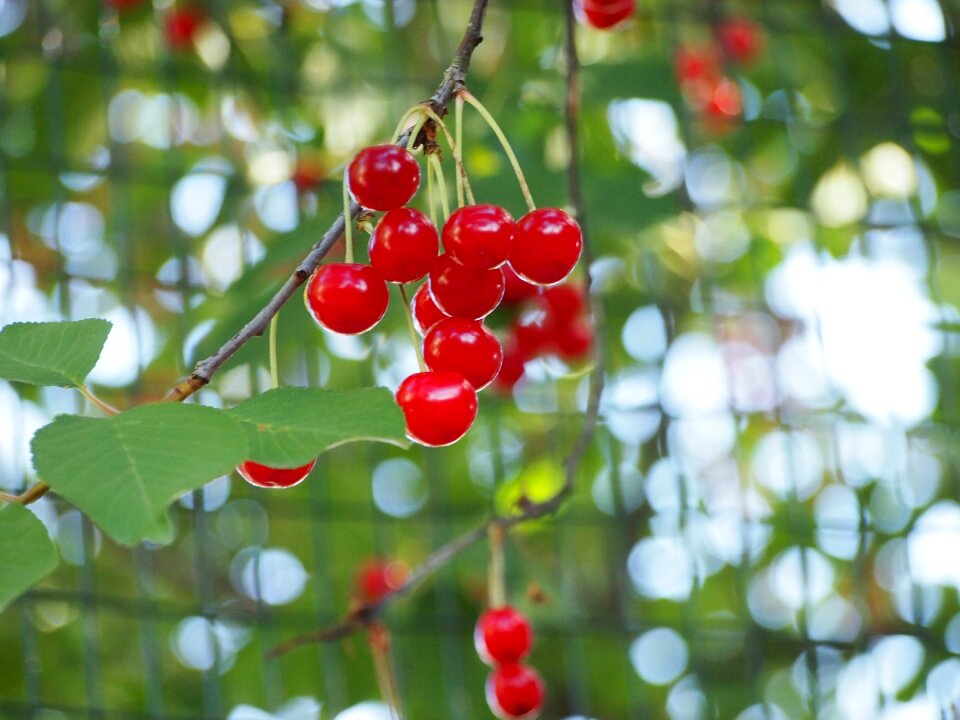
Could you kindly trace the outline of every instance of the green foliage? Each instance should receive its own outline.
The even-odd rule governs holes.
[[[66,386],[81,386],[97,362],[112,325],[103,319],[88,319],[73,322],[21,323],[9,324],[0,331],[0,379],[37,385]]]
[[[120,543],[131,546],[145,540],[167,544],[172,538],[172,528],[165,509],[178,495],[198,488],[219,476],[227,474],[246,458],[247,444],[242,426],[225,412],[202,406],[170,403],[143,406],[106,419],[60,416],[34,436],[32,447],[35,468],[48,484],[86,514],[108,534]]]
[[[0,509],[0,610],[35,583],[54,570],[57,564],[57,553],[45,527],[30,511],[19,505],[12,504]]]
[[[308,388],[286,387],[269,391],[245,401],[228,413],[243,422],[249,449],[247,459],[266,464],[283,467],[295,467],[309,462],[326,449],[348,442],[363,440],[381,441],[406,446],[402,413],[387,389],[377,388],[337,391]]]

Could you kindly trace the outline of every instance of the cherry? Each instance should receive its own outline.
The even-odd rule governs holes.
[[[738,117],[742,111],[742,100],[739,87],[735,81],[724,78],[710,87],[704,109],[708,116],[721,120],[728,120]]]
[[[495,668],[488,678],[486,685],[487,702],[492,712],[502,720],[525,720],[536,717],[542,707],[545,691],[543,681],[535,670],[517,663],[511,663]]]
[[[763,37],[757,26],[752,22],[744,18],[727,20],[717,27],[717,36],[721,46],[728,57],[737,62],[744,64],[748,64],[754,61],[761,53],[763,46]]]
[[[515,222],[506,210],[498,206],[490,205],[474,205],[461,208],[454,212],[443,227],[442,237],[445,250],[450,257],[465,266],[481,270],[495,268],[504,264],[509,256],[514,232]]]
[[[418,163],[412,154],[403,147],[388,144],[368,147],[360,151],[350,163],[347,173],[349,189],[359,205],[374,210],[385,211],[399,208],[406,204],[417,191],[420,181],[420,171]]]
[[[503,359],[500,370],[492,386],[500,392],[509,393],[524,374],[524,365],[528,358],[519,349],[515,340],[504,345]]]
[[[432,370],[439,371],[446,370],[460,373],[478,392],[490,384],[498,374],[502,360],[502,349],[496,336],[478,321],[460,318],[448,318],[437,323],[429,330],[423,342],[423,356],[428,367]]]
[[[499,268],[482,270],[468,268],[456,262],[447,253],[438,257],[429,274],[429,290],[438,308],[450,316],[471,319],[481,319],[490,313],[499,305],[504,293],[504,284],[503,273]]]
[[[578,261],[582,250],[582,233],[577,222],[562,210],[551,208],[542,208],[530,212],[517,223],[513,247],[510,257],[510,264],[520,277],[530,282],[541,285],[550,285],[558,283],[568,276]]]
[[[355,263],[331,263],[319,267],[308,282],[305,294],[305,303],[310,314],[319,325],[331,331],[343,334],[359,334],[367,331],[376,325],[386,312],[389,296],[385,281],[369,266]]]
[[[502,268],[505,284],[505,292],[502,302],[506,305],[510,305],[517,304],[527,299],[539,294],[540,290],[538,286],[528,282],[516,274],[512,267],[506,263]]]
[[[551,348],[557,322],[556,317],[550,310],[543,299],[539,299],[517,317],[511,325],[511,329],[517,350],[522,357],[531,358]]]
[[[500,608],[490,609],[481,615],[475,627],[474,640],[476,649],[483,662],[492,666],[518,662],[528,655],[532,647],[533,637],[532,627],[526,617],[516,609],[506,606]]]
[[[198,8],[191,6],[172,10],[166,17],[165,28],[166,39],[171,48],[175,50],[183,50],[190,47],[198,31],[205,19],[203,12]]]
[[[588,24],[597,29],[608,29],[616,25],[632,15],[635,9],[635,0],[581,0],[580,9]]]
[[[407,436],[414,441],[427,446],[435,447],[449,445],[462,438],[472,426],[477,413],[477,399],[475,390],[462,375],[451,371],[428,371],[414,374],[406,378],[400,385],[396,393],[396,400],[405,415]]]
[[[687,84],[713,80],[721,74],[721,63],[717,53],[713,47],[703,48],[682,47],[677,53],[675,59],[675,69],[678,81],[682,84]]]
[[[560,325],[554,332],[552,340],[561,358],[568,360],[579,360],[588,356],[593,346],[594,334],[592,327],[587,323],[576,318],[571,322]]]
[[[368,246],[371,266],[387,281],[398,283],[412,282],[425,276],[438,256],[439,250],[439,240],[437,230],[429,219],[420,211],[406,207],[388,211],[377,224]]]
[[[561,322],[568,321],[583,313],[585,308],[585,293],[582,287],[571,284],[562,284],[543,289],[543,299],[551,314]]]
[[[424,283],[417,291],[411,301],[411,310],[415,328],[421,335],[425,335],[436,323],[450,316],[439,309],[430,294],[428,284]]]
[[[367,603],[375,603],[391,592],[399,588],[406,582],[410,571],[408,566],[399,560],[370,559],[363,564],[357,574],[356,581],[357,589],[360,599]]]
[[[250,461],[246,461],[236,468],[238,472],[249,484],[263,488],[287,488],[298,484],[306,478],[315,466],[316,459],[307,464],[297,468],[276,468]]]
[[[314,160],[303,160],[297,163],[291,178],[298,193],[301,194],[312,191],[318,188],[324,179],[325,175],[323,167]]]

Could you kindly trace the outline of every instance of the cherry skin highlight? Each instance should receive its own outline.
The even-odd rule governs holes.
[[[367,331],[376,325],[386,312],[389,300],[389,295],[385,281],[369,266],[355,263],[329,263],[318,268],[308,282],[304,297],[308,311],[317,323],[328,330],[343,334],[359,334]]]
[[[502,361],[502,349],[496,336],[478,321],[459,318],[448,318],[436,323],[425,336],[423,343],[423,354],[426,365],[432,370],[438,371],[447,370],[460,373],[478,392],[488,386],[498,374]]]
[[[381,211],[386,211],[399,208],[406,204],[417,191],[420,181],[420,168],[414,156],[404,148],[388,144],[368,147],[360,151],[351,162],[347,172],[349,188],[357,203],[366,208]]]
[[[450,445],[463,437],[473,424],[477,413],[477,399],[475,390],[461,374],[449,371],[428,371],[411,375],[400,384],[396,394],[396,401],[405,415],[407,436],[412,440],[425,446],[436,447]]]
[[[421,279],[428,273],[439,253],[439,239],[437,231],[432,222],[420,211],[406,207],[388,211],[378,223],[368,245],[370,264],[382,278],[390,282],[405,283]]]
[[[537,716],[542,707],[545,693],[544,684],[538,673],[530,668],[519,664],[511,663],[496,668],[489,676],[486,685],[486,697],[491,711],[502,720],[528,720]]]
[[[303,466],[295,468],[275,468],[250,461],[246,461],[236,468],[238,472],[249,484],[263,488],[287,488],[298,484],[306,478],[315,466],[317,460],[314,460]]]
[[[443,227],[442,234],[444,249],[451,258],[464,266],[480,270],[499,267],[507,261],[512,244],[515,222],[506,210],[498,206],[481,204],[463,207],[454,212]]]
[[[494,666],[518,662],[527,656],[532,648],[533,636],[532,628],[526,617],[514,608],[506,606],[488,610],[480,616],[475,627],[474,638],[475,646],[479,656],[487,665]]]
[[[505,286],[502,272],[499,268],[483,270],[468,268],[456,262],[447,253],[437,259],[429,274],[429,290],[438,308],[450,316],[471,319],[481,319],[494,310],[502,300]]]
[[[579,259],[582,249],[582,233],[577,222],[562,210],[551,208],[543,208],[529,212],[517,224],[509,263],[520,277],[530,282],[541,285],[552,285],[560,282],[570,274]]]
[[[428,284],[424,283],[416,292],[410,303],[415,328],[421,336],[425,335],[435,324],[450,316],[438,308],[429,291]]]

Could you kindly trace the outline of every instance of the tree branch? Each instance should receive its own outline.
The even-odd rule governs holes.
[[[573,447],[564,462],[565,479],[563,485],[553,496],[542,502],[534,502],[523,496],[518,502],[518,513],[509,517],[497,517],[440,547],[412,571],[404,584],[373,603],[365,604],[354,610],[341,622],[331,627],[293,638],[277,646],[266,655],[269,660],[308,644],[340,640],[366,628],[377,619],[391,602],[409,594],[421,583],[464,551],[487,537],[491,529],[505,531],[519,524],[551,515],[557,512],[574,489],[577,474],[595,433],[599,418],[600,400],[604,388],[606,363],[605,348],[606,319],[603,306],[595,293],[588,293],[595,329],[594,360],[584,421]],[[580,149],[578,133],[580,102],[580,66],[575,41],[576,22],[571,1],[561,0],[565,6],[566,112],[566,132],[570,156],[567,171],[568,190],[571,204],[583,233],[583,261],[589,270],[594,258],[587,226],[580,176]],[[586,288],[591,289],[589,275]]]
[[[269,302],[238,332],[212,355],[198,363],[191,375],[181,381],[167,393],[164,400],[177,402],[185,400],[211,381],[212,377],[233,355],[249,341],[265,332],[271,320],[294,294],[309,278],[344,232],[345,219],[342,212]],[[448,105],[456,92],[463,87],[473,53],[482,40],[482,26],[488,0],[476,0],[463,38],[451,65],[445,70],[443,79],[435,92],[426,102],[438,116],[444,116]],[[360,206],[352,202],[349,211],[350,221],[354,220],[361,211]],[[412,131],[408,129],[395,141],[399,145],[405,145]]]

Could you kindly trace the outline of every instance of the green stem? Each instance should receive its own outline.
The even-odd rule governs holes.
[[[502,525],[493,522],[489,527],[490,557],[490,564],[488,570],[488,600],[490,608],[503,608],[507,603],[505,583],[504,544],[504,529]]]
[[[427,119],[427,115],[424,110],[424,113],[417,121],[412,128],[410,136],[408,139],[406,149],[411,152],[412,152],[416,139]]]
[[[459,94],[467,102],[473,106],[492,130],[500,142],[513,168],[529,211],[534,211],[536,207],[518,160],[507,138],[502,129],[487,109],[467,90],[462,90]]]
[[[90,390],[86,387],[81,385],[82,386],[77,386],[78,391],[92,404],[108,415],[112,416],[118,414],[119,410],[98,397]]]
[[[469,204],[475,204],[472,188],[463,163],[459,137],[455,139],[440,116],[428,107],[424,109],[427,115],[442,131],[453,153],[457,168],[458,194],[458,200],[460,199],[461,183],[466,194],[466,198]],[[461,115],[458,119],[458,133],[462,131],[462,110]],[[462,200],[460,200],[460,207],[464,206]],[[460,104],[462,107],[462,100]]]
[[[434,176],[432,164],[428,160],[426,171],[427,171],[428,191],[428,203],[430,218],[435,227],[439,227],[437,219],[436,203],[434,181]]]
[[[398,141],[411,117],[415,114],[423,112],[423,106],[418,104],[418,105],[413,106],[406,111],[397,125],[392,137],[396,141]]]
[[[348,185],[348,175],[345,171],[343,179],[343,207],[344,229],[345,255],[345,262],[349,264],[353,262],[353,220],[350,209],[351,205],[350,195]]]
[[[279,313],[274,315],[270,322],[269,331],[269,358],[270,366],[271,386],[274,390],[279,387],[279,380],[278,357],[277,347],[278,321]]]
[[[464,207],[464,189],[463,185],[466,178],[466,173],[463,161],[462,150],[463,108],[464,102],[461,96],[458,94],[455,101],[455,135],[454,154],[457,165],[457,188],[458,208]]]
[[[413,321],[412,309],[408,297],[405,285],[401,283],[397,285],[403,302],[405,315],[407,323],[409,335],[416,354],[419,367],[421,372],[425,372],[427,370],[422,352],[421,342]]]
[[[447,194],[447,189],[443,172],[442,166],[439,159],[435,153],[430,153],[428,157],[428,161],[433,168],[436,178],[443,210],[444,221],[449,220],[450,212],[449,200]]]

